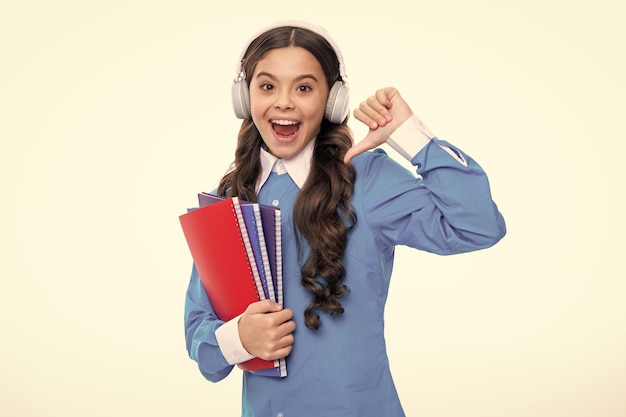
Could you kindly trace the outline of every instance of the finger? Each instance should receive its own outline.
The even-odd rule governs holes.
[[[370,128],[375,129],[379,126],[383,126],[391,120],[391,115],[385,103],[380,101],[377,96],[372,96],[360,104],[358,109],[355,110],[355,118],[357,114],[367,121],[366,123]],[[374,122],[373,124],[370,120]]]
[[[393,118],[391,111],[390,111],[393,105],[393,99],[398,92],[394,88],[390,87],[382,89],[376,91],[375,95],[376,101],[381,107],[377,108],[377,110],[385,119],[386,123],[390,122]]]
[[[293,316],[293,312],[289,309],[284,309],[277,312],[271,312],[273,313],[267,315],[267,319],[270,320],[273,325],[278,326],[283,324],[291,320]]]
[[[282,323],[279,327],[279,331],[283,336],[286,335],[290,334],[294,332],[296,328],[296,324],[294,320],[289,320],[287,321]]]
[[[394,96],[387,93],[387,89],[383,89],[377,91],[374,96],[369,98],[368,101],[373,109],[374,109],[380,114],[390,120],[391,116],[389,109],[391,109],[393,104],[391,99]]]
[[[282,338],[277,344],[274,350],[270,355],[274,360],[278,359],[283,358],[289,355],[293,348],[294,338],[291,334]]]
[[[277,312],[282,310],[282,306],[271,300],[267,299],[263,300],[249,304],[246,310],[246,314],[259,314],[266,313]]]
[[[291,331],[296,327],[294,326],[284,326],[273,330],[269,336],[258,350],[256,353],[261,357],[268,360],[273,360],[287,356],[290,352],[295,339]]]
[[[344,163],[349,163],[354,157],[375,147],[366,140],[362,140],[362,141],[356,144],[347,151],[344,157]]]
[[[366,125],[371,129],[375,129],[379,127],[378,121],[379,122],[380,121],[381,117],[378,117],[379,120],[376,120],[376,114],[373,114],[373,117],[367,114],[362,110],[360,108],[356,108],[353,113],[356,119],[360,121]]]
[[[277,344],[277,350],[292,346],[295,340],[292,334],[289,334],[280,339],[280,340]]]
[[[294,325],[286,323],[277,327],[273,327],[267,330],[264,337],[265,341],[267,344],[267,350],[274,350],[278,348],[283,347],[289,344],[293,343],[293,332],[295,329]]]
[[[290,345],[272,352],[266,356],[261,358],[263,359],[272,361],[275,360],[281,359],[286,357],[291,353],[292,349],[292,345]]]
[[[377,90],[375,94],[377,100],[387,108],[391,108],[394,97],[398,94],[398,90],[393,87],[388,87]]]

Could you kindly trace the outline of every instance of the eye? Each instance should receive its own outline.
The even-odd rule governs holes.
[[[297,87],[298,92],[306,93],[312,90],[311,86],[307,85],[301,85]]]
[[[273,85],[268,83],[265,83],[260,85],[261,90],[266,91],[270,91],[274,89],[274,87]]]

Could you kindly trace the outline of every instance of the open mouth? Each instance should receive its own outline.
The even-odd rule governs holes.
[[[292,120],[285,120],[277,119],[275,120],[271,120],[272,129],[277,136],[287,139],[292,137],[298,133],[300,126],[300,122]]]

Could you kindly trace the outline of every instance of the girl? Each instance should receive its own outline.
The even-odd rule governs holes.
[[[216,382],[226,377],[235,365],[256,356],[270,361],[287,357],[288,377],[280,378],[265,377],[243,372],[242,416],[321,416],[396,417],[404,414],[391,377],[384,339],[384,308],[397,244],[443,255],[460,253],[491,247],[505,235],[505,223],[491,197],[487,176],[476,162],[456,147],[434,137],[393,87],[378,90],[354,111],[354,116],[369,127],[368,136],[355,146],[347,122],[347,86],[340,52],[324,30],[300,21],[274,25],[253,38],[242,53],[240,73],[233,90],[235,113],[243,119],[232,169],[221,180],[216,193],[279,207],[282,215],[284,306],[266,300],[250,304],[243,314],[225,324],[216,317],[194,267],[186,296],[185,327],[188,353],[206,379]],[[385,142],[414,164],[418,177],[401,166],[379,149],[372,150]]]

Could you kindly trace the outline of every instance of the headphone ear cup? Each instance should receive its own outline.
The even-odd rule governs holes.
[[[331,123],[338,124],[342,123],[346,119],[348,112],[349,93],[347,84],[346,84],[341,81],[336,81],[333,85],[329,92],[329,95],[325,110],[325,116]]]
[[[232,97],[233,109],[237,118],[242,119],[247,119],[251,116],[249,93],[248,87],[247,83],[245,79],[241,79],[234,82],[232,86]]]

